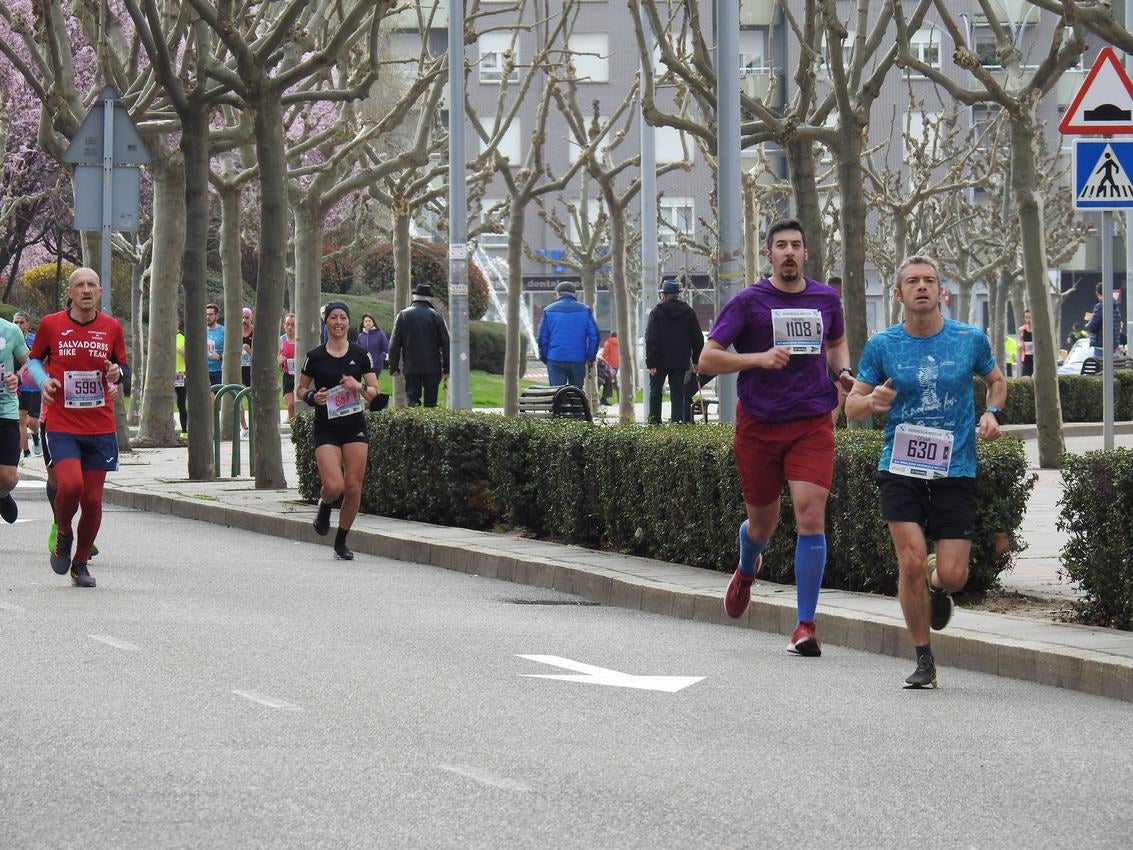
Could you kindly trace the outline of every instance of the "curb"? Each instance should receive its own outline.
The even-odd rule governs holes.
[[[353,528],[350,545],[358,552],[578,595],[601,604],[696,621],[790,635],[796,626],[792,587],[761,582],[754,588],[749,612],[737,621],[723,614],[724,574],[651,560],[496,535],[486,532],[389,519],[390,529]],[[1026,634],[1036,623],[1005,615],[958,611],[949,631],[933,634],[933,646],[942,665],[1012,678],[1133,702],[1133,658],[1073,645],[1084,642],[1097,631],[1073,625],[1047,624],[1064,641],[1038,640]],[[109,485],[104,492],[105,503],[312,543],[324,542],[310,527],[310,513],[302,508],[290,513],[246,507],[232,507],[216,501]],[[893,598],[841,591],[824,591],[820,613],[823,642],[842,647],[904,658],[912,657],[904,622]],[[616,563],[634,566],[634,572],[612,567]],[[967,619],[982,629],[964,628]]]

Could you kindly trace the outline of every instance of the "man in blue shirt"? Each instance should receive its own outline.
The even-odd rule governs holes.
[[[582,388],[586,375],[586,369],[596,360],[599,338],[599,332],[591,308],[577,300],[575,296],[576,289],[573,283],[564,280],[555,288],[559,298],[544,310],[541,320],[537,337],[540,360],[548,366],[549,386],[570,385]]]
[[[905,258],[897,270],[894,297],[904,306],[904,321],[870,338],[864,347],[854,387],[846,400],[846,415],[852,421],[862,421],[873,413],[886,413],[885,443],[877,474],[882,514],[888,525],[900,568],[898,594],[908,630],[916,648],[917,668],[905,681],[910,688],[936,687],[936,669],[929,638],[929,628],[944,629],[952,615],[951,593],[962,589],[967,579],[971,540],[975,530],[977,503],[975,439],[992,441],[1000,437],[1007,384],[991,353],[987,336],[977,327],[944,318],[939,309],[942,288],[935,262],[926,256]],[[972,376],[979,375],[987,385],[987,407],[976,421]],[[926,537],[935,540],[935,554],[928,555]]]
[[[207,336],[206,343],[210,386],[214,386],[222,383],[222,361],[224,346],[224,326],[218,323],[220,311],[218,305],[209,302],[206,306],[206,332]]]
[[[1090,336],[1090,344],[1096,348],[1101,349],[1103,345],[1103,285],[1099,282],[1095,288],[1097,299],[1090,318],[1086,326],[1086,330]],[[1122,322],[1120,306],[1121,300],[1121,290],[1114,288],[1112,307],[1113,335],[1113,342],[1116,349],[1127,343],[1124,323]]]

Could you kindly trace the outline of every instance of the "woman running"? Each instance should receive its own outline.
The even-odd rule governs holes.
[[[317,515],[313,524],[316,534],[326,535],[329,530],[331,507],[340,494],[343,498],[334,548],[338,560],[353,560],[354,554],[346,547],[346,538],[359,509],[362,483],[368,456],[368,435],[364,409],[378,392],[377,379],[366,350],[348,340],[350,320],[348,305],[340,301],[332,301],[325,308],[323,318],[328,334],[327,341],[307,353],[297,390],[299,396],[315,410],[314,436],[316,460],[322,485]]]
[[[284,333],[279,337],[279,351],[278,362],[282,372],[282,386],[287,412],[287,422],[291,422],[295,415],[295,317],[293,313],[287,313],[283,320]]]

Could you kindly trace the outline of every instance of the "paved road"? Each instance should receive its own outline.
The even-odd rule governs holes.
[[[74,590],[45,563],[46,503],[34,487],[19,492],[23,522],[0,530],[0,766],[4,847],[407,847],[440,848],[853,846],[858,847],[1125,847],[1133,824],[1129,731],[1133,705],[961,670],[944,670],[938,692],[900,690],[910,662],[833,647],[818,661],[788,656],[781,636],[580,603],[573,596],[370,556],[351,564],[331,561],[329,549],[165,516],[108,508],[93,592]],[[633,674],[704,677],[674,694],[525,676],[568,672],[523,657],[547,654]]]

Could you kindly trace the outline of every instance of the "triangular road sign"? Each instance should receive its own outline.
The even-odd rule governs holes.
[[[1133,134],[1133,84],[1112,47],[1102,49],[1060,122],[1059,129],[1062,134]]]

